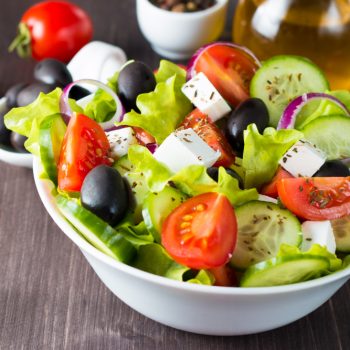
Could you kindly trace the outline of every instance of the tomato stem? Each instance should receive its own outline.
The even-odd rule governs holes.
[[[18,29],[18,33],[17,35],[8,48],[9,52],[14,52],[12,51],[16,50],[18,55],[23,58],[30,57],[31,55],[31,36],[30,31],[28,27],[25,23],[19,23]]]

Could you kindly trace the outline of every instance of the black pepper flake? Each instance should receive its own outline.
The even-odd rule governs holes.
[[[292,151],[296,153],[298,153],[298,149],[297,148],[293,148]]]
[[[312,239],[310,238],[306,238],[306,241],[312,241]]]
[[[183,138],[184,141],[188,143],[192,143],[192,141],[187,138]]]
[[[135,188],[137,185],[137,183],[135,182],[132,183],[132,188]]]
[[[283,163],[286,163],[288,159],[287,157],[283,157]]]
[[[173,198],[172,196],[171,199],[174,203],[175,199],[174,196]]]
[[[209,99],[212,100],[215,94],[214,90],[211,94]]]
[[[267,80],[267,83],[270,85],[273,83],[269,80]]]
[[[293,155],[287,154],[285,155],[289,158],[293,157],[291,156]]]
[[[267,209],[272,210],[274,209],[269,205],[267,205]]]
[[[299,82],[300,80],[301,82],[302,74],[302,73],[299,73],[297,77]]]

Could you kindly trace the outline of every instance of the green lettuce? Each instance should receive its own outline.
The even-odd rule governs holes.
[[[120,125],[136,126],[145,130],[155,137],[158,144],[162,143],[169,134],[174,131],[183,118],[191,111],[192,106],[189,100],[185,97],[181,91],[182,86],[186,80],[186,71],[171,62],[161,61],[159,69],[156,75],[157,85],[153,92],[142,94],[138,96],[136,103],[140,113],[133,110],[126,114]]]
[[[34,127],[37,128],[45,117],[55,114],[60,113],[59,102],[62,91],[60,88],[56,88],[56,89],[49,93],[48,94],[40,93],[38,97],[35,101],[28,105],[23,107],[14,108],[9,111],[4,117],[5,124],[7,128],[20,134],[28,137],[30,136],[33,123],[35,121]]]
[[[315,119],[321,116],[340,115],[347,115],[342,108],[341,108],[336,104],[329,100],[325,99],[320,102],[319,101],[317,106],[312,113],[303,113],[297,118],[295,126],[297,129],[301,129],[309,123]],[[350,111],[350,91],[344,90],[339,90],[335,91],[329,91],[326,93],[339,99]]]
[[[148,231],[146,226],[143,221],[137,225],[133,225],[133,224],[128,217],[118,224],[118,226],[114,228],[118,233],[122,234],[124,238],[130,242],[135,248],[139,249],[141,246],[150,244],[154,242],[152,234]]]
[[[129,148],[128,153],[129,161],[133,164],[134,168],[133,172],[137,172],[142,173],[146,180],[146,184],[151,192],[158,192],[162,190],[169,180],[171,176],[170,170],[164,165],[156,160],[147,148],[139,145],[134,145]]]
[[[190,196],[194,196],[208,192],[216,192],[224,194],[229,200],[232,205],[235,206],[243,204],[249,201],[258,199],[258,193],[255,189],[241,190],[237,179],[228,174],[223,167],[219,167],[219,175],[218,182],[215,181],[208,175],[205,167],[200,165],[192,165],[183,169],[173,176],[172,175],[171,180],[181,191]]]
[[[240,190],[238,180],[230,176],[222,166],[219,170],[219,176],[218,183],[207,175],[206,167],[201,165],[192,165],[184,168],[177,173],[173,175],[167,167],[156,160],[146,147],[135,145],[130,148],[128,153],[129,161],[133,164],[133,168],[132,172],[142,173],[145,179],[148,189],[152,192],[159,192],[170,182],[186,195],[193,196],[208,192],[217,192],[226,195],[232,205],[236,206],[252,200],[256,200],[258,196],[256,189]]]
[[[318,244],[313,244],[308,251],[302,252],[298,247],[292,246],[286,244],[282,244],[276,257],[290,257],[288,256],[294,257],[298,255],[300,256],[307,255],[311,255],[323,257],[329,260],[329,272],[333,272],[342,269],[342,260],[338,258],[335,254],[329,252],[326,247],[322,246]]]
[[[175,262],[161,245],[154,243],[152,244],[144,245],[139,248],[137,256],[134,261],[133,266],[141,270],[161,276],[180,281],[186,281],[199,284],[213,285],[214,279],[212,275],[207,270],[194,271],[187,267],[179,264]]]
[[[84,109],[84,114],[99,123],[105,122],[111,119],[114,115],[116,111],[116,104],[112,96],[108,93],[102,89],[98,89],[94,95],[92,100],[88,103]]]
[[[250,188],[255,187],[259,188],[263,184],[269,182],[273,177],[278,167],[278,163],[280,159],[289,148],[293,146],[297,141],[303,137],[303,134],[299,131],[291,129],[284,129],[276,131],[274,128],[270,127],[265,129],[262,135],[259,132],[255,124],[250,124],[244,132],[244,140],[245,144],[242,164],[245,169],[245,187]]]
[[[44,121],[51,118],[55,115],[60,114],[59,102],[62,92],[61,88],[57,88],[48,94],[40,93],[37,99],[29,105],[11,109],[4,117],[5,124],[7,128],[27,137],[25,144],[26,149],[33,154],[39,156],[40,149],[39,144],[40,127]],[[75,101],[70,99],[69,102],[71,107],[75,112],[82,113],[83,111],[76,103]]]

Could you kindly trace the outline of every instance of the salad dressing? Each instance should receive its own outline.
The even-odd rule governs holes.
[[[350,0],[241,0],[237,8],[233,26],[233,41],[244,45],[253,51],[259,59],[264,60],[274,55],[283,54],[294,54],[308,57],[323,69],[330,81],[332,89],[350,89]]]

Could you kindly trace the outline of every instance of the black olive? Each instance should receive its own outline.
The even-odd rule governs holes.
[[[20,91],[24,89],[27,85],[28,87],[28,83],[21,83],[17,84],[8,89],[6,93],[5,92],[6,101],[8,108],[11,109],[15,107],[17,107],[17,97]]]
[[[225,134],[232,148],[240,154],[242,154],[244,146],[244,142],[243,135],[244,131],[249,124],[255,123],[260,133],[262,133],[269,123],[269,116],[267,108],[263,101],[257,98],[250,98],[243,102],[229,115]]]
[[[27,137],[12,131],[11,134],[11,144],[13,148],[17,151],[21,153],[27,153],[29,152],[25,149],[24,144],[27,139]]]
[[[81,190],[81,202],[83,206],[108,223],[112,226],[115,226],[125,215],[129,206],[129,191],[120,173],[114,168],[104,165],[99,165],[90,171],[85,178]]]
[[[345,177],[350,176],[350,172],[348,167],[343,163],[339,160],[332,160],[330,161],[326,161],[322,166],[313,176],[314,177]]]
[[[58,60],[50,58],[41,61],[37,63],[34,69],[34,76],[37,81],[63,88],[72,82],[72,78],[71,74],[67,68],[65,64]]]
[[[244,189],[244,186],[242,178],[233,170],[229,168],[225,168],[227,174],[238,180],[239,186],[242,189]],[[217,182],[218,181],[219,169],[220,168],[214,167],[209,167],[207,170],[207,174],[215,181]]]
[[[6,109],[1,112],[0,113],[0,144],[8,146],[10,146],[11,142],[10,141],[11,131],[8,129],[6,127],[4,123],[4,115],[10,110]]]
[[[118,79],[118,85],[119,95],[122,102],[127,111],[129,111],[132,109],[137,110],[136,101],[137,96],[142,93],[146,93],[155,90],[156,82],[154,74],[150,68],[143,63],[138,61],[133,62],[128,64],[120,71]]]
[[[54,90],[56,86],[46,84],[41,82],[36,82],[25,87],[18,93],[17,98],[17,105],[20,107],[26,106],[36,100],[36,99],[39,95],[41,91],[42,92],[46,94]]]
[[[80,86],[75,85],[75,87],[74,85],[70,91],[69,96],[69,98],[75,99],[73,100],[78,100],[83,98],[92,93],[88,90]]]

